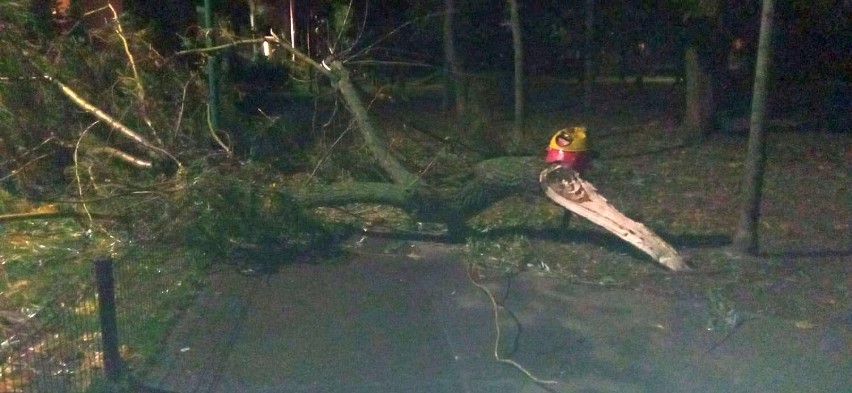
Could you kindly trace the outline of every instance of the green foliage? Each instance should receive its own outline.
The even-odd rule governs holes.
[[[338,50],[347,50],[353,41],[354,37],[352,37],[353,27],[358,17],[358,10],[352,4],[354,3],[347,1],[332,1],[330,5],[329,26],[330,40],[334,43]]]
[[[40,16],[25,2],[2,2],[0,8],[0,77],[6,78],[0,84],[0,171],[0,177],[14,171],[0,186],[43,197],[62,192],[75,179],[64,176],[66,167],[73,164],[73,151],[79,146],[78,157],[84,172],[95,168],[84,190],[97,188],[93,184],[123,178],[129,163],[103,152],[114,148],[136,158],[151,160],[151,155],[135,141],[121,137],[106,124],[81,107],[42,76],[49,75],[62,82],[86,101],[119,121],[150,142],[176,154],[208,143],[202,108],[203,84],[182,63],[170,62],[151,49],[147,31],[131,29],[132,21],[121,21],[125,28],[121,37],[113,29],[93,30],[86,35],[71,33],[56,34],[48,14],[47,27],[39,27]],[[136,171],[144,176],[156,175],[155,171]],[[122,38],[126,39],[129,56]]]
[[[536,251],[531,242],[525,235],[514,235],[495,240],[491,239],[469,238],[466,245],[467,254],[465,259],[470,263],[498,270],[507,273],[512,273],[524,270],[529,266],[536,266],[540,264]]]
[[[706,296],[707,304],[707,312],[706,329],[709,331],[720,331],[726,333],[731,332],[744,322],[745,318],[741,311],[737,310],[737,306],[736,302],[731,300],[722,288],[718,287],[713,287],[708,289]]]
[[[229,176],[206,175],[189,192],[182,213],[177,222],[184,233],[187,246],[206,255],[215,261],[227,261],[238,263],[278,264],[291,262],[310,253],[322,253],[317,250],[330,250],[332,244],[337,238],[340,228],[331,227],[298,206],[292,198],[284,193],[271,188],[267,189],[255,183],[237,180]]]

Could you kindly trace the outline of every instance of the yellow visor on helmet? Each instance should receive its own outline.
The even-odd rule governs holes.
[[[549,148],[557,150],[578,152],[588,150],[587,139],[587,131],[585,127],[571,127],[569,128],[561,129],[554,134],[550,142]]]

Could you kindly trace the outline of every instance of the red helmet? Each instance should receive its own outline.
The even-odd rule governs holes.
[[[573,127],[557,131],[551,139],[545,159],[546,163],[563,163],[569,166],[576,171],[581,172],[588,168],[590,161],[588,153],[586,127]]]

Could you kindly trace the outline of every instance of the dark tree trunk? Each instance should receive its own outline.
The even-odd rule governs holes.
[[[519,148],[524,132],[525,86],[523,52],[523,46],[520,17],[517,0],[508,0],[510,8],[510,23],[513,41],[514,63],[514,117],[513,140],[513,148]]]
[[[530,195],[541,195],[538,174],[542,168],[540,157],[502,157],[479,162],[474,168],[474,177],[460,188],[446,189],[424,186],[412,188],[398,183],[357,182],[317,185],[298,188],[284,188],[280,189],[293,197],[302,206],[308,208],[320,206],[339,206],[355,203],[374,203],[395,206],[424,221],[446,223],[450,237],[459,240],[463,238],[467,220],[501,199],[513,194]]]
[[[443,73],[444,81],[443,109],[447,113],[451,106],[455,106],[456,115],[461,116],[464,112],[464,101],[461,96],[462,92],[459,78],[461,74],[459,61],[455,49],[454,21],[455,13],[455,0],[444,0],[444,14],[442,30],[443,35],[444,63]]]
[[[348,70],[338,61],[332,61],[331,70],[338,90],[353,116],[364,139],[366,147],[370,150],[380,166],[385,170],[394,182],[405,187],[411,187],[417,182],[418,178],[404,167],[387,149],[384,142],[379,136],[357,90],[350,80]]]
[[[585,0],[585,18],[584,41],[584,56],[583,101],[583,108],[585,121],[587,121],[591,113],[592,104],[591,101],[593,81],[593,67],[594,51],[593,47],[594,21],[594,0]]]
[[[763,185],[764,171],[766,159],[765,144],[763,137],[766,113],[767,88],[769,76],[769,70],[772,53],[771,45],[773,24],[773,0],[763,0],[763,5],[757,58],[756,63],[748,149],[748,156],[746,162],[746,171],[743,181],[743,198],[739,223],[733,239],[733,246],[736,251],[755,254],[759,251],[758,234],[758,226]]]
[[[686,104],[682,129],[687,140],[700,140],[712,132],[717,108],[717,79],[721,70],[724,66],[725,52],[727,45],[724,41],[719,27],[720,9],[723,5],[719,0],[703,0],[694,4],[691,10],[684,18],[683,42],[684,52],[684,75],[686,92],[685,97]]]
[[[712,78],[710,69],[701,65],[702,60],[697,49],[693,47],[686,47],[684,55],[684,62],[686,97],[685,98],[686,104],[683,128],[687,139],[700,139],[709,134],[712,129],[716,108]]]

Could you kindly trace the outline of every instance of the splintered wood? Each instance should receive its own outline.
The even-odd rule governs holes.
[[[600,226],[641,250],[666,267],[674,271],[682,271],[689,270],[683,259],[674,248],[645,226],[625,216],[600,195],[592,184],[580,178],[578,173],[569,167],[563,164],[556,163],[549,166],[542,171],[539,179],[546,196],[561,206],[579,215]]]

